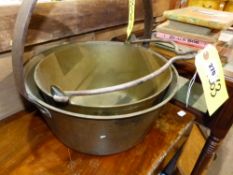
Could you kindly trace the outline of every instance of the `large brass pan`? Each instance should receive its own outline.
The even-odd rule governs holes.
[[[112,154],[126,150],[130,148],[142,140],[145,135],[150,129],[152,127],[155,120],[159,115],[161,108],[176,94],[178,74],[174,68],[172,68],[173,78],[168,90],[163,98],[161,102],[149,108],[127,114],[103,116],[104,115],[89,115],[71,112],[60,109],[45,102],[43,100],[34,81],[33,75],[35,67],[41,57],[37,57],[32,59],[25,67],[25,83],[26,91],[32,102],[37,105],[38,109],[44,114],[44,118],[55,135],[65,144],[75,150],[89,154],[102,155]]]
[[[53,105],[56,105],[50,92],[51,86],[55,85],[64,91],[69,91],[95,89],[121,84],[147,75],[163,66],[168,61],[162,57],[160,57],[150,50],[143,47],[126,44],[118,42],[105,42],[95,41],[93,42],[87,42],[64,45],[50,50],[50,54],[46,54],[42,60],[37,65],[35,71],[34,78],[37,85],[44,95],[46,101]],[[124,114],[147,108],[151,106],[162,98],[166,90],[172,79],[171,67],[153,79],[136,86],[123,90],[104,94],[84,96],[72,96],[67,104],[59,104],[58,106],[66,110],[85,114],[102,115]]]

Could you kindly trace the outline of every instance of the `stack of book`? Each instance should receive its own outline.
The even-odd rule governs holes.
[[[183,51],[198,50],[204,48],[208,44],[214,44],[216,47],[222,60],[225,77],[233,82],[233,27],[231,27],[233,24],[233,13],[207,9],[199,7],[187,7],[185,8],[166,11],[165,10],[164,15],[168,20],[161,24],[156,27],[156,31],[153,32],[152,37],[153,38],[171,41],[175,42]],[[158,52],[159,52],[169,57],[175,56],[174,49],[172,45],[165,43],[159,43],[153,48]]]
[[[233,13],[220,11],[216,10],[207,9],[199,7],[187,7],[184,8],[166,11],[164,13],[165,18],[166,16],[167,21],[157,26],[156,30],[153,34],[152,37],[176,42],[179,46],[186,47],[193,50],[203,49],[207,44],[216,44],[222,31],[228,28],[233,25]]]

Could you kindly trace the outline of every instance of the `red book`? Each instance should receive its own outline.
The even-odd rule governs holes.
[[[157,32],[152,34],[156,36],[153,36],[153,37],[162,39],[164,40],[173,41],[181,44],[193,46],[199,48],[203,48],[208,44],[210,43],[194,39],[187,38],[179,36],[169,34],[158,32]]]

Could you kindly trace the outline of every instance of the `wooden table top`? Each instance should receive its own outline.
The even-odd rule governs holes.
[[[180,139],[185,136],[192,125],[194,118],[192,114],[188,113],[182,118],[177,115],[177,112],[182,109],[171,104],[167,104],[161,113],[160,117],[156,121],[152,129],[142,142],[131,149],[127,151],[113,155],[107,156],[93,156],[73,151],[62,144],[50,131],[44,121],[37,112],[28,113],[24,111],[16,114],[7,119],[0,122],[0,175],[83,175],[121,175],[152,174],[159,166],[166,156],[177,144]]]

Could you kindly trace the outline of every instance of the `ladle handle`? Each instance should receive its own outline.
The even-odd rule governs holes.
[[[37,0],[23,0],[18,12],[15,25],[13,37],[12,54],[12,62],[13,70],[15,78],[16,85],[20,93],[26,98],[30,100],[30,98],[26,92],[24,81],[23,64],[24,47],[28,31],[28,29],[32,14],[37,2]],[[151,0],[142,0],[143,2],[144,11],[145,19],[145,24],[144,29],[145,27],[145,36],[150,37],[151,30],[153,21],[153,15],[152,8],[146,9],[146,8],[150,6],[152,7],[151,3],[152,4]]]
[[[189,60],[194,58],[196,53],[191,53],[187,55],[180,55],[172,58],[167,61],[163,66],[151,73],[147,75],[137,79],[124,83],[117,85],[102,88],[86,90],[72,91],[63,91],[57,87],[52,86],[51,90],[53,95],[53,99],[58,102],[65,102],[69,100],[69,97],[74,96],[79,96],[94,95],[108,93],[121,90],[127,89],[141,84],[145,82],[154,78],[162,73],[172,65],[175,61],[182,60]],[[154,53],[158,56],[162,56],[156,53]],[[61,95],[59,97],[59,94],[63,94]],[[56,91],[58,92],[60,93],[56,93]]]

